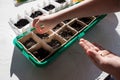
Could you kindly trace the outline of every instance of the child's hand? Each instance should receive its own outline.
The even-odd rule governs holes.
[[[55,22],[57,21],[53,21],[55,20],[48,15],[45,16],[40,16],[34,19],[33,23],[33,27],[35,27],[37,31],[41,34],[42,34],[55,27],[57,23]]]
[[[79,43],[83,48],[86,52],[87,54],[97,67],[98,67],[102,70],[111,74],[116,77],[117,80],[120,80],[120,57],[117,56],[111,52],[107,50],[106,50],[100,46],[96,44],[93,44],[88,41],[84,39],[80,39],[80,42]]]

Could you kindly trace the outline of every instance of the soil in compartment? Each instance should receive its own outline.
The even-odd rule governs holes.
[[[51,30],[55,31],[59,29],[62,25],[60,24],[58,24]]]
[[[49,46],[53,47],[53,49],[60,47],[62,45],[61,42],[56,39],[52,39],[51,41],[46,44],[51,45]]]
[[[83,29],[83,25],[78,22],[79,21],[75,21],[69,25],[71,26],[71,27],[78,31],[81,31],[79,30]]]
[[[33,38],[30,38],[24,42],[23,43],[23,44],[27,49],[31,47],[37,43],[37,42],[32,39]]]
[[[61,4],[67,1],[64,0],[57,0],[55,1]]]
[[[49,11],[55,8],[55,6],[51,4],[49,4],[49,5],[43,8],[44,9],[48,11]]]
[[[47,33],[41,34],[37,33],[36,35],[42,39],[48,38],[49,34]]]
[[[60,35],[67,40],[71,38],[74,34],[70,29],[66,28],[62,30],[58,33]]]
[[[18,22],[14,24],[16,27],[20,29],[29,23],[30,22],[26,19],[19,19],[21,20],[17,21]]]
[[[71,21],[71,19],[69,19],[62,22],[67,23]]]
[[[39,60],[41,60],[47,57],[47,56],[51,53],[43,48],[40,48],[31,53]]]
[[[87,24],[88,24],[93,21],[93,19],[89,17],[82,17],[84,18],[79,18],[79,20]]]
[[[39,16],[43,14],[41,11],[36,11],[29,16],[33,18],[34,18]]]

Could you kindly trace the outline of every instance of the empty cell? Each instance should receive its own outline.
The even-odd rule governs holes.
[[[93,17],[85,17],[81,18],[79,18],[77,19],[87,24],[91,23],[94,19]]]
[[[24,46],[28,49],[37,43],[36,41],[31,38],[30,38],[24,42],[23,43]]]
[[[30,16],[32,18],[38,17],[39,16],[43,14],[41,11],[37,11],[33,12]]]
[[[32,52],[32,53],[37,59],[41,61],[41,60],[46,58],[50,53],[51,52],[47,50],[41,47],[42,48],[39,48]]]
[[[55,8],[55,6],[51,4],[49,4],[49,5],[43,8],[44,9],[48,11],[49,11]]]
[[[70,29],[68,27],[64,27],[63,29],[58,32],[59,35],[67,40],[71,38],[73,35],[74,37],[75,32],[74,32]]]
[[[57,30],[62,26],[64,25],[61,23],[59,24],[58,24],[51,30],[55,31]]]
[[[26,19],[21,19],[17,21],[14,25],[18,28],[20,29],[29,23],[30,22]]]
[[[78,21],[76,20],[74,21],[70,24],[71,27],[78,31],[82,30],[83,29],[85,25],[84,25]]]
[[[61,4],[67,1],[64,0],[57,0],[55,1]]]

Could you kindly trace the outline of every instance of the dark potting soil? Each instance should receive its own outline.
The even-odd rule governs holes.
[[[64,29],[58,33],[60,35],[67,40],[73,36],[74,34],[72,31],[67,28]]]
[[[49,45],[55,49],[56,48],[60,47],[61,46],[61,42],[57,41],[59,40],[53,39],[51,41],[47,43]]]
[[[58,30],[61,26],[62,25],[58,24],[52,29],[54,31]]]
[[[29,16],[33,18],[34,18],[39,16],[43,14],[41,11],[36,11]]]
[[[39,60],[41,60],[47,57],[47,56],[51,53],[43,48],[40,48],[31,53]]]
[[[48,11],[49,11],[55,8],[55,6],[51,4],[49,4],[49,5],[43,8],[44,9]]]
[[[71,19],[69,19],[62,22],[67,23],[71,21]]]
[[[16,27],[20,29],[29,23],[30,22],[26,19],[19,19],[21,20],[17,21],[18,22],[14,24]]]
[[[75,21],[76,22],[73,22],[70,26],[78,31],[80,31],[83,27],[79,22]]]
[[[56,0],[56,2],[60,3],[64,3],[66,1],[64,0]]]
[[[40,34],[37,33],[36,35],[42,39],[48,38],[49,34],[48,33]]]
[[[23,43],[23,44],[27,49],[31,47],[36,44],[36,40],[35,42],[32,38],[29,38],[28,40]]]
[[[92,19],[88,17],[83,17],[85,18],[79,18],[79,20],[87,24],[89,24],[92,20]]]

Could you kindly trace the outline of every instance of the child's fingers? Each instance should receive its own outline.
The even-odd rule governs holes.
[[[39,19],[37,18],[35,18],[32,23],[32,26],[35,27],[36,21],[37,23]]]
[[[39,20],[38,20],[35,25],[36,29],[38,33],[43,34],[44,33],[43,29],[44,31],[45,26],[39,22],[41,21]]]

